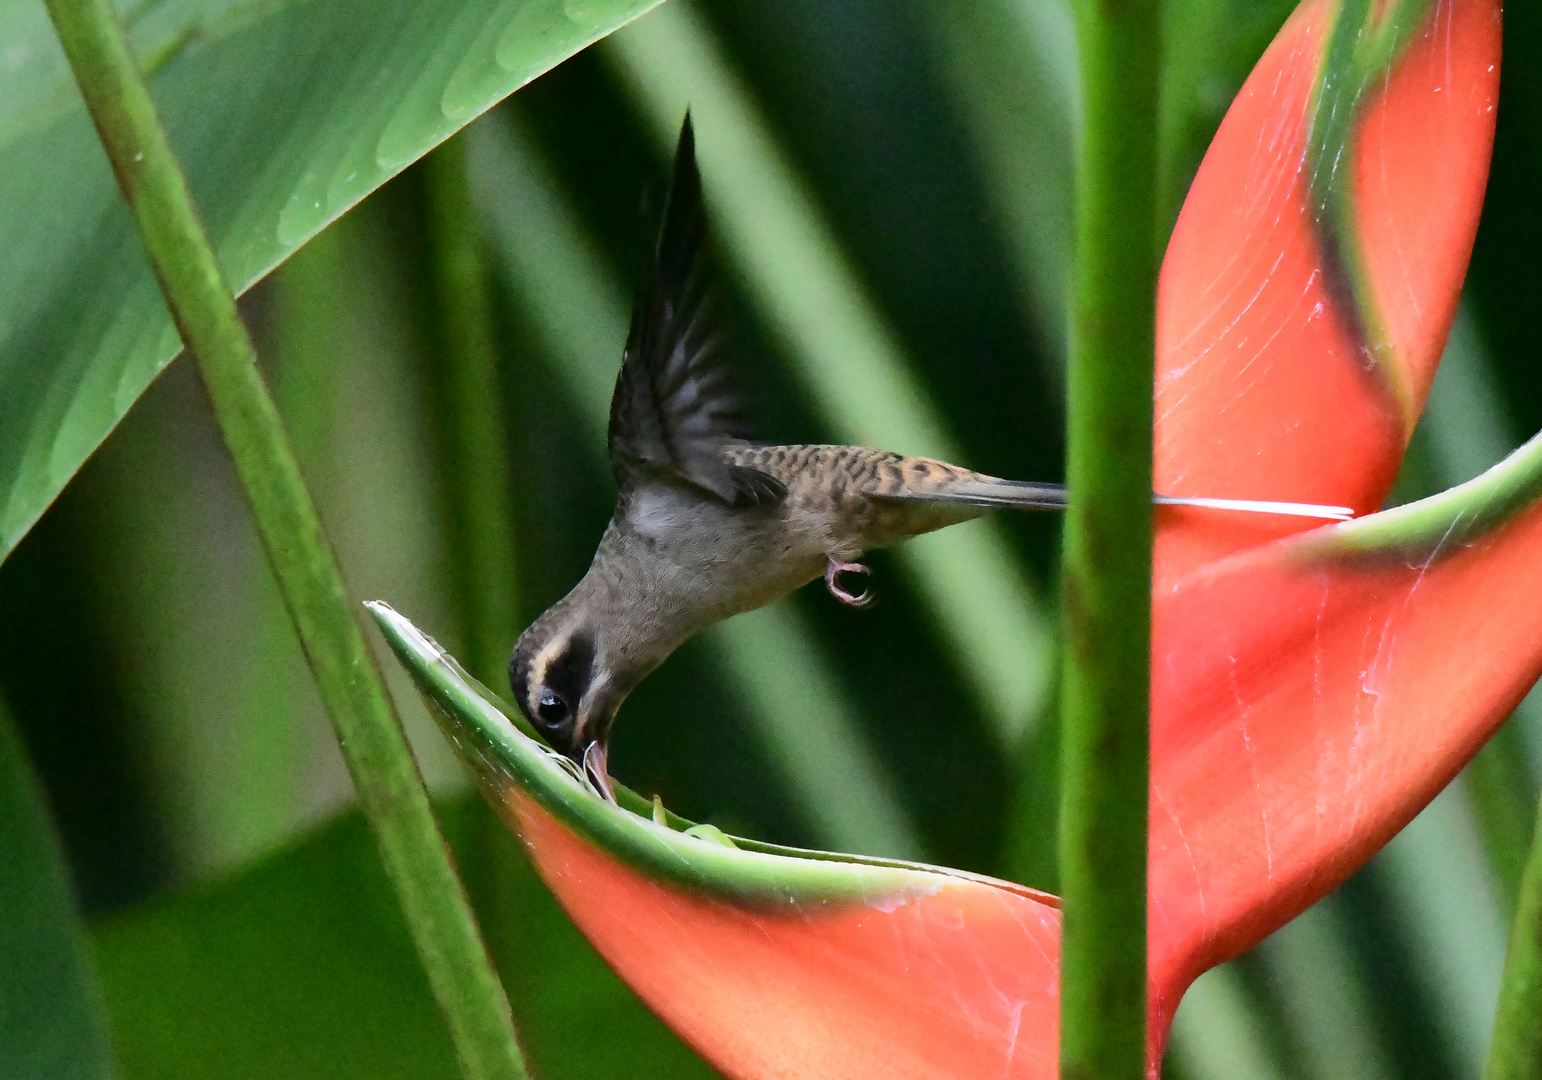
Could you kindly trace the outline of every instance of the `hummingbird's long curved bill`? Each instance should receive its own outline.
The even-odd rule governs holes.
[[[1187,506],[1221,510],[1304,517],[1332,520],[1350,520],[1356,515],[1350,507],[1286,502],[1227,499],[1221,498],[1189,497],[1155,495],[1153,502],[1158,505]]]
[[[617,802],[608,772],[608,747],[604,740],[597,740],[589,744],[583,755],[582,770],[603,798],[614,804]]]

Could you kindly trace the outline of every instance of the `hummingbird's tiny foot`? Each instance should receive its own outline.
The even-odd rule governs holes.
[[[584,772],[602,797],[614,805],[618,805],[608,774],[606,749],[599,741],[590,744],[584,753],[583,762]]]
[[[875,598],[870,588],[858,594],[853,594],[840,583],[840,576],[847,573],[866,575],[870,574],[870,569],[863,564],[842,562],[829,555],[825,576],[825,583],[830,594],[842,603],[859,608],[869,606]]]

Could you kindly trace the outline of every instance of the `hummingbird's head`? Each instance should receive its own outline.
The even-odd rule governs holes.
[[[607,663],[600,629],[581,618],[581,614],[558,605],[526,630],[516,645],[510,666],[510,684],[518,707],[552,747],[583,768],[587,754],[597,753],[602,769],[612,723],[625,694]]]

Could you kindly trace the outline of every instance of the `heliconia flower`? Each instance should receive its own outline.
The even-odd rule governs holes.
[[[1500,38],[1497,0],[1308,0],[1283,28],[1234,103],[1196,178],[1166,255],[1159,294],[1155,487],[1164,493],[1348,504],[1369,516],[1303,532],[1301,521],[1166,508],[1159,514],[1154,591],[1149,926],[1150,1066],[1154,1074],[1177,1002],[1196,975],[1250,947],[1339,884],[1417,813],[1484,743],[1542,669],[1542,436],[1480,478],[1434,498],[1379,514],[1444,345],[1476,228],[1492,139]],[[540,745],[438,647],[385,605],[372,606],[382,629],[573,921],[641,998],[727,1077],[1053,1078],[1057,1073],[1059,906],[1052,896],[955,870],[771,847],[692,826],[620,790],[622,808],[598,800],[569,764]]]
[[[1285,25],[1234,101],[1194,181],[1163,262],[1159,291],[1154,485],[1157,491],[1343,504],[1365,514],[1378,509],[1391,486],[1431,382],[1455,310],[1479,218],[1492,144],[1500,49],[1500,7],[1493,0],[1306,0]],[[1190,569],[1310,524],[1300,519],[1255,515],[1201,516],[1162,510],[1155,571],[1158,593]]]

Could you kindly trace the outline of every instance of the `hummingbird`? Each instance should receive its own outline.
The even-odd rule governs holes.
[[[684,641],[721,620],[765,605],[822,576],[828,592],[842,604],[862,608],[874,599],[868,588],[853,592],[853,579],[869,574],[861,555],[1002,508],[1049,510],[1066,507],[1066,490],[1059,485],[1002,479],[929,458],[845,445],[773,444],[755,441],[744,427],[714,310],[704,206],[689,112],[680,132],[657,237],[641,280],[610,408],[607,450],[618,491],[615,510],[584,578],[526,629],[514,647],[508,676],[517,705],[553,748],[572,760],[602,796],[614,802],[606,760],[616,713],[631,691]],[[1156,503],[1337,519],[1353,516],[1349,508],[1154,495]]]

